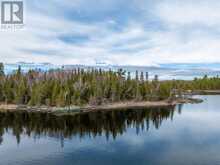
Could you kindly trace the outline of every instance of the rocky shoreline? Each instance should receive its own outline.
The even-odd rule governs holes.
[[[103,105],[93,106],[89,105],[80,107],[79,106],[59,107],[36,106],[34,107],[24,105],[6,104],[0,104],[0,112],[5,112],[9,111],[14,112],[20,111],[35,112],[54,113],[54,114],[79,113],[87,112],[100,111],[110,110],[125,109],[133,109],[161,107],[170,107],[175,106],[179,104],[196,103],[201,103],[203,100],[195,98],[180,98],[182,99],[177,99],[170,101],[171,100],[155,101],[140,101],[142,102],[130,101],[124,102],[110,103]]]
[[[197,90],[193,92],[193,95],[220,95],[220,90]]]

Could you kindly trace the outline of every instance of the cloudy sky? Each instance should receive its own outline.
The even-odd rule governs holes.
[[[110,64],[133,65],[155,65],[161,63],[177,63],[220,62],[220,0],[116,0],[25,0],[24,20],[25,24],[24,29],[18,30],[8,30],[0,29],[0,42],[1,46],[0,53],[0,61],[10,63],[19,61],[32,62],[48,62],[56,64],[85,64],[89,65],[98,62],[105,62]]]

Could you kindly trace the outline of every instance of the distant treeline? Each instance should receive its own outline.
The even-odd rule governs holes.
[[[0,103],[9,104],[21,104],[35,106],[41,105],[54,106],[59,106],[82,105],[88,104],[93,105],[98,105],[111,102],[128,101],[134,100],[137,101],[149,101],[153,100],[155,101],[167,99],[172,99],[177,95],[181,96],[185,92],[189,90],[215,90],[220,89],[220,77],[209,78],[205,76],[201,79],[195,79],[192,81],[175,80],[163,81],[159,81],[157,75],[153,81],[148,81],[148,73],[140,73],[136,72],[136,78],[132,80],[129,72],[125,77],[125,72],[121,69],[116,72],[110,70],[108,71],[99,70],[95,69],[87,70],[77,68],[72,70],[65,70],[59,69],[46,72],[42,72],[31,70],[27,73],[22,73],[20,66],[15,73],[8,75],[4,75],[4,66],[0,62]]]

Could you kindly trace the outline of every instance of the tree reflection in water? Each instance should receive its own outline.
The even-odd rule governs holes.
[[[97,136],[105,136],[107,140],[111,137],[114,139],[126,132],[127,128],[136,128],[136,132],[138,135],[140,131],[149,130],[150,127],[153,127],[157,129],[161,126],[163,120],[172,120],[174,115],[175,109],[174,107],[170,108],[160,108],[146,109],[128,110],[106,111],[93,112],[80,114],[72,116],[68,115],[64,116],[56,116],[51,114],[35,112],[36,113],[18,112],[12,112],[0,113],[0,143],[2,143],[4,133],[11,131],[14,136],[16,136],[17,142],[19,144],[21,135],[24,134],[35,138],[39,138],[43,136],[55,137],[61,140],[61,145],[64,138],[72,138],[77,136],[81,138],[86,137],[93,138]],[[177,112],[181,114],[181,106]]]

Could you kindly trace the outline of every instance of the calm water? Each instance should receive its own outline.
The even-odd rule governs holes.
[[[149,165],[162,164],[170,165],[174,164],[193,165],[197,164],[210,165],[216,165],[220,164],[220,101],[220,96],[199,96],[206,100],[203,104],[185,105],[176,108],[164,109],[132,110],[108,112],[103,113],[99,112],[80,115],[73,117],[57,117],[46,114],[36,114],[14,113],[0,114],[0,165],[59,165],[63,164],[68,165],[78,164],[83,165],[107,165],[111,164],[118,165],[126,164]]]

